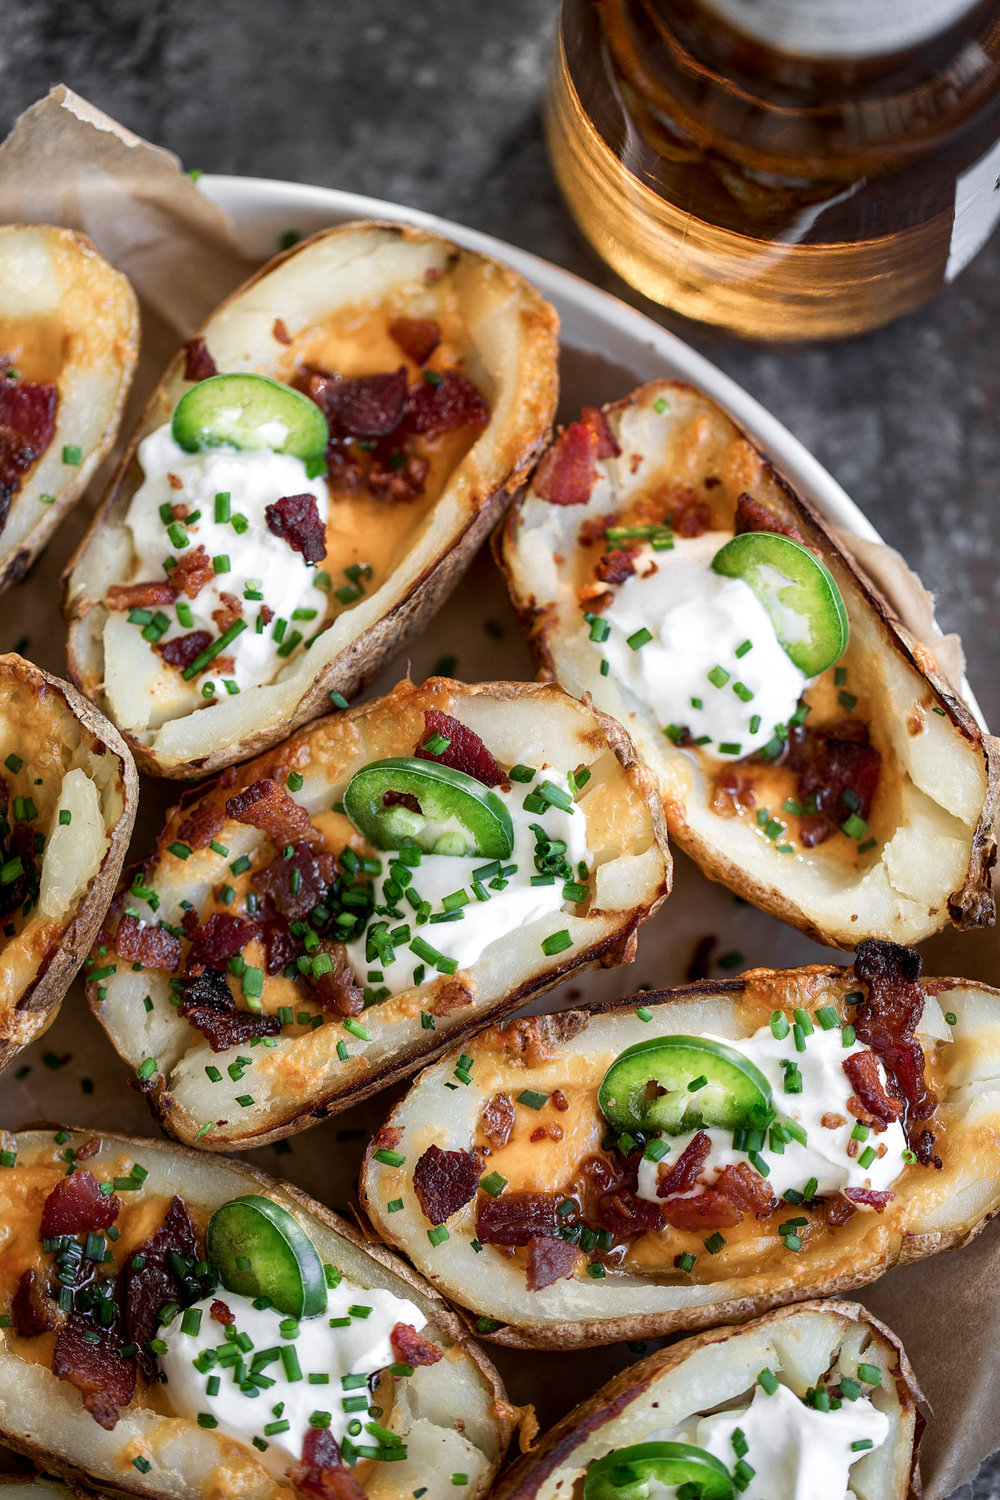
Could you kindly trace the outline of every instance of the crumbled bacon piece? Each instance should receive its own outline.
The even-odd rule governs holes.
[[[663,1228],[664,1217],[661,1205],[640,1197],[628,1187],[622,1185],[598,1198],[593,1211],[593,1218],[600,1227],[610,1231],[616,1239],[622,1240],[630,1236]]]
[[[390,1344],[395,1360],[415,1367],[431,1365],[441,1361],[444,1351],[437,1345],[416,1331],[413,1326],[405,1323],[396,1323],[390,1333]]]
[[[214,360],[209,352],[204,337],[199,335],[192,338],[183,345],[185,360],[184,379],[191,382],[199,382],[216,375],[218,371]]]
[[[299,943],[290,930],[287,920],[283,918],[269,919],[263,923],[263,931],[265,950],[265,966],[267,974],[272,975],[280,972],[295,960],[299,950]]]
[[[438,346],[441,339],[440,325],[433,319],[421,319],[401,316],[392,320],[388,326],[389,335],[408,358],[418,365],[424,365]]]
[[[635,560],[639,555],[638,547],[617,547],[602,556],[596,565],[594,572],[595,579],[603,584],[619,585],[628,577],[635,573]]]
[[[596,440],[595,456],[599,459],[620,456],[621,449],[614,435],[605,412],[600,407],[584,406],[581,413],[581,421],[594,432]]]
[[[549,1237],[557,1226],[556,1206],[560,1200],[555,1194],[514,1191],[508,1191],[498,1198],[480,1195],[477,1214],[477,1237],[481,1242],[514,1246],[526,1245],[536,1236]]]
[[[863,1051],[843,1060],[842,1067],[862,1105],[868,1112],[885,1125],[897,1120],[903,1112],[903,1101],[888,1092],[881,1074],[875,1052]]]
[[[558,1142],[564,1138],[564,1133],[561,1127],[553,1122],[539,1126],[532,1130],[529,1138],[531,1143],[538,1143],[547,1139]]]
[[[259,828],[278,846],[294,843],[314,833],[307,810],[295,801],[283,786],[272,778],[265,776],[226,800],[226,814],[236,821]]]
[[[287,1468],[286,1473],[298,1490],[319,1500],[365,1500],[365,1492],[349,1467],[341,1463],[340,1448],[329,1428],[309,1427],[304,1437],[301,1462]]]
[[[669,515],[669,523],[675,535],[685,539],[697,538],[712,528],[713,521],[712,510],[708,503],[699,497],[690,486],[685,486],[683,491],[675,501]]]
[[[322,902],[335,875],[335,863],[331,855],[317,854],[307,842],[298,842],[293,845],[291,856],[284,858],[284,852],[262,870],[255,872],[251,879],[252,886],[260,896],[266,897],[275,910],[292,922],[304,917],[316,906]]]
[[[177,1012],[206,1037],[213,1052],[223,1051],[232,1046],[245,1044],[251,1037],[277,1035],[281,1030],[281,1024],[277,1016],[237,1009],[224,974],[214,969],[206,969],[202,974],[187,977],[184,982],[184,995]]]
[[[181,941],[164,928],[147,925],[126,912],[120,920],[115,939],[115,952],[122,960],[140,964],[145,968],[169,972],[175,971],[183,952]]]
[[[283,345],[287,346],[292,343],[292,339],[283,320],[276,317],[272,325],[272,335],[275,340]]]
[[[434,982],[433,997],[429,1009],[435,1017],[444,1017],[466,1008],[473,1002],[477,982],[473,979],[469,981],[456,977],[441,976]]]
[[[59,394],[57,385],[4,378],[0,382],[0,531],[4,529],[13,499],[20,489],[24,476],[50,445],[55,431]]]
[[[207,797],[197,802],[190,814],[180,824],[177,829],[177,839],[187,844],[193,851],[207,846],[222,829],[226,821],[225,813],[217,803]]]
[[[838,1195],[825,1200],[823,1206],[824,1219],[830,1228],[834,1229],[844,1226],[854,1215],[856,1210],[852,1204],[844,1198]]]
[[[123,585],[110,585],[105,596],[105,602],[108,608],[120,611],[129,611],[136,608],[153,608],[172,605],[177,597],[178,589],[172,582],[160,581],[149,581]]]
[[[890,1191],[881,1191],[869,1188],[848,1188],[843,1189],[844,1196],[854,1204],[872,1208],[878,1213],[882,1213],[889,1202],[894,1198],[895,1194]]]
[[[383,468],[373,464],[367,475],[367,486],[376,499],[393,502],[411,502],[423,494],[425,482],[431,467],[427,459],[415,454],[404,455],[403,465]]]
[[[466,377],[453,369],[445,369],[435,384],[423,379],[410,389],[406,425],[413,432],[431,437],[466,427],[482,429],[488,425],[490,418],[489,409],[477,387]]]
[[[203,544],[193,549],[182,551],[176,565],[171,571],[171,584],[184,593],[189,600],[193,600],[208,583],[215,577],[214,567]]]
[[[124,1324],[128,1339],[138,1346],[138,1361],[146,1381],[152,1381],[156,1363],[146,1347],[157,1331],[160,1309],[170,1301],[186,1306],[200,1294],[197,1287],[193,1289],[176,1274],[176,1256],[197,1260],[198,1248],[195,1227],[182,1199],[174,1195],[159,1228],[126,1259],[122,1273]]]
[[[719,1173],[713,1189],[740,1210],[753,1213],[757,1218],[764,1218],[773,1213],[778,1205],[775,1195],[763,1177],[746,1162],[726,1165]]]
[[[286,541],[293,551],[299,552],[307,563],[318,563],[326,557],[326,545],[325,528],[319,514],[315,498],[311,493],[301,493],[282,497],[265,507],[265,518],[268,529],[276,536]]]
[[[242,602],[233,594],[226,592],[220,592],[220,606],[212,612],[212,619],[220,633],[224,633],[237,620],[242,618],[244,612]]]
[[[578,544],[583,547],[589,547],[597,543],[604,543],[606,530],[615,524],[616,517],[613,512],[597,518],[587,518],[581,522],[578,532]]]
[[[165,642],[155,643],[154,648],[167,663],[182,672],[190,667],[196,659],[212,642],[212,636],[208,631],[196,630]],[[210,663],[202,670],[208,670]]]
[[[259,932],[257,923],[227,912],[214,912],[206,924],[200,924],[193,910],[185,913],[183,924],[184,930],[191,943],[187,964],[189,973],[197,967],[221,970],[228,959],[241,952]]]
[[[407,401],[407,375],[405,366],[400,366],[397,370],[352,378],[319,374],[313,379],[309,393],[326,414],[333,434],[349,438],[368,440],[387,436],[398,427],[403,417]]]
[[[932,1115],[937,1104],[936,1096],[926,1087],[924,1050],[913,1034],[923,1012],[924,998],[918,982],[922,961],[915,950],[872,939],[858,944],[853,972],[867,987],[867,997],[858,1008],[855,1019],[856,1037],[875,1051],[897,1091],[905,1099],[904,1125],[911,1142],[920,1134],[914,1127]],[[923,1154],[930,1160],[928,1143],[923,1142]]]
[[[562,1279],[571,1277],[575,1270],[578,1252],[575,1246],[558,1238],[536,1236],[528,1241],[527,1260],[527,1287],[529,1291],[538,1291]]]
[[[557,1111],[564,1112],[568,1111],[569,1107],[569,1101],[562,1090],[557,1089],[550,1095],[550,1101],[552,1105]]]
[[[711,1140],[706,1131],[699,1131],[692,1139],[676,1161],[669,1165],[663,1163],[659,1168],[657,1198],[666,1198],[674,1194],[690,1191],[694,1186],[711,1150]]]
[[[792,525],[784,523],[771,509],[745,492],[738,497],[734,523],[734,534],[738,535],[750,532],[766,532],[775,533],[789,538],[804,546],[810,546],[804,536]]]
[[[364,989],[354,982],[354,971],[352,965],[341,958],[339,962],[335,961],[333,969],[311,980],[312,992],[321,1009],[345,1016],[359,1016],[364,1008]]]
[[[834,834],[841,823],[853,812],[867,821],[877,789],[881,765],[881,754],[869,742],[868,727],[858,720],[848,718],[815,730],[806,725],[793,726],[788,737],[787,763],[797,775],[797,798],[808,806],[814,798],[817,812],[804,814],[800,822],[800,838],[805,847],[814,847]]]
[[[474,1154],[464,1151],[445,1151],[433,1144],[419,1158],[413,1173],[414,1190],[424,1216],[434,1225],[441,1224],[475,1196],[480,1173],[479,1163]]]
[[[98,1181],[90,1171],[78,1170],[60,1179],[47,1197],[42,1211],[39,1235],[43,1240],[61,1235],[104,1230],[114,1223],[121,1208],[121,1200],[114,1194],[106,1195],[101,1193]]]
[[[564,506],[587,504],[596,478],[595,463],[599,439],[593,428],[580,421],[569,425],[558,437],[543,457],[535,471],[532,486],[536,494],[552,503]]]
[[[136,1360],[119,1356],[122,1341],[120,1332],[113,1328],[105,1328],[76,1312],[72,1312],[57,1336],[53,1353],[52,1368],[54,1374],[77,1388],[83,1396],[83,1404],[102,1428],[112,1430],[118,1422],[121,1407],[128,1405],[135,1393],[136,1377]]]
[[[693,1196],[674,1196],[664,1202],[662,1206],[665,1222],[676,1229],[700,1234],[734,1226],[742,1221],[742,1212],[727,1198],[710,1187]]]
[[[224,1326],[228,1326],[234,1324],[236,1320],[235,1315],[226,1303],[217,1298],[212,1301],[210,1309],[210,1318]]]
[[[26,1269],[21,1275],[11,1301],[11,1315],[16,1333],[22,1338],[31,1338],[59,1327],[60,1313],[52,1298],[44,1294],[38,1274],[34,1269]]]
[[[6,840],[0,837],[0,863],[16,857],[20,858],[23,872],[19,877],[0,885],[0,918],[4,918],[22,907],[36,878],[36,866],[34,850],[34,835],[31,825],[25,821],[17,821]],[[6,798],[0,801],[0,811],[5,807]]]
[[[451,716],[438,710],[429,709],[424,712],[425,735],[414,751],[414,757],[445,765],[471,776],[489,788],[508,785],[507,778],[492,755],[475,732]],[[448,746],[439,754],[430,753],[425,747],[426,740],[437,734],[448,740]]]

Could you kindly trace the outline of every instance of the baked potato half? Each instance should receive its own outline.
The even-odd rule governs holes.
[[[0,590],[22,577],[70,509],[78,501],[114,441],[135,368],[139,336],[138,305],[129,281],[99,255],[87,237],[60,227],[16,224],[0,226]]]
[[[779,1494],[808,1494],[812,1500],[840,1500],[848,1491],[859,1500],[907,1500],[920,1494],[916,1452],[923,1423],[917,1404],[922,1398],[904,1350],[892,1332],[859,1305],[830,1299],[781,1309],[743,1326],[716,1329],[670,1345],[620,1373],[540,1439],[504,1475],[494,1493],[496,1500],[549,1500],[572,1493],[613,1498],[627,1481],[643,1480],[649,1493],[671,1463],[692,1482],[715,1480],[720,1495],[755,1497]],[[703,1458],[712,1455],[729,1474],[729,1483]],[[646,1464],[636,1447],[653,1443],[659,1451],[646,1450]],[[695,1453],[677,1454],[678,1443],[694,1445]]]
[[[600,410],[589,408],[555,440],[505,524],[499,548],[511,595],[542,673],[619,719],[660,781],[671,834],[709,876],[822,942],[850,949],[867,936],[916,943],[951,921],[962,928],[993,924],[995,911],[989,876],[996,850],[997,748],[937,669],[931,648],[913,639],[841,544],[720,407],[688,385],[659,380]]]
[[[406,1075],[493,1016],[511,1011],[576,971],[632,960],[638,927],[670,889],[670,866],[658,794],[619,726],[554,686],[504,683],[470,686],[435,677],[320,721],[238,771],[230,771],[196,801],[174,810],[149,859],[123,881],[89,965],[89,1004],[119,1052],[135,1071],[163,1128],[183,1141],[216,1150],[265,1144],[347,1107]]]
[[[301,1492],[396,1499],[425,1484],[428,1496],[485,1495],[507,1446],[513,1418],[495,1372],[436,1294],[380,1246],[368,1246],[356,1230],[299,1191],[238,1162],[192,1153],[160,1141],[49,1128],[5,1137],[1,1190],[8,1235],[0,1278],[0,1435],[6,1444],[69,1480],[99,1486],[103,1493],[187,1500],[238,1494],[242,1500],[287,1500]]]
[[[0,655],[0,1070],[46,1029],[94,940],[120,876],[136,812],[139,785],[131,755],[118,732],[75,689],[14,654]]]
[[[1000,1206],[1000,1178],[993,1145],[1000,1122],[1000,992],[954,978],[918,982],[920,959],[913,951],[869,940],[850,969],[754,970],[735,980],[699,984],[489,1028],[465,1045],[471,1086],[444,1094],[457,1065],[453,1055],[424,1070],[368,1149],[361,1181],[362,1201],[374,1226],[450,1299],[474,1312],[478,1332],[518,1347],[568,1347],[655,1336],[749,1317],[773,1306],[862,1286],[890,1268],[970,1241]]]
[[[414,634],[446,597],[548,439],[557,395],[557,317],[524,278],[499,263],[414,227],[363,221],[324,231],[271,262],[220,307],[168,369],[134,433],[110,492],[67,572],[70,675],[126,735],[142,768],[176,778],[209,772],[261,752],[330,707],[328,693],[347,698]]]

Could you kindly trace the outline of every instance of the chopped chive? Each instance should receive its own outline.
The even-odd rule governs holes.
[[[713,1255],[717,1254],[726,1246],[726,1240],[719,1232],[715,1232],[703,1241],[706,1250]]]
[[[573,941],[567,929],[562,929],[545,938],[541,944],[542,952],[547,956],[553,956],[566,950],[572,946]]]
[[[64,445],[62,451],[62,460],[65,465],[70,466],[78,466],[82,461],[82,450],[80,446],[76,445]]]
[[[773,1372],[769,1368],[765,1368],[758,1373],[757,1378],[757,1382],[764,1390],[769,1395],[773,1395],[778,1388],[779,1383]]]

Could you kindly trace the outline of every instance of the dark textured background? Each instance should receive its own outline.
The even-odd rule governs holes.
[[[767,406],[818,456],[937,595],[939,621],[965,638],[971,680],[989,721],[1000,725],[1000,680],[994,668],[999,602],[997,474],[1000,469],[1000,236],[935,304],[888,329],[843,344],[779,350],[753,347],[693,327],[627,293],[581,240],[557,197],[542,144],[539,112],[557,0],[291,0],[22,0],[4,7],[0,52],[0,135],[21,109],[62,81],[138,133],[176,151],[187,168],[291,179],[361,192],[436,212],[510,240],[627,297],[700,348]],[[1000,1498],[1000,1463],[995,1458],[961,1497]]]

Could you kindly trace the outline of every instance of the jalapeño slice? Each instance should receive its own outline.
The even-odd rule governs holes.
[[[204,379],[185,393],[174,410],[171,427],[172,436],[182,449],[192,452],[226,446],[247,450],[267,449],[300,458],[312,467],[322,464],[329,436],[327,420],[319,407],[306,396],[288,386],[264,376],[246,373],[217,375]]]
[[[651,1483],[663,1486],[693,1486],[689,1493],[698,1496],[698,1500],[732,1500],[736,1492],[732,1476],[719,1459],[698,1446],[677,1442],[646,1442],[613,1451],[589,1465],[584,1486],[584,1500],[647,1500]]]
[[[276,1310],[296,1318],[311,1317],[325,1310],[327,1303],[326,1276],[317,1250],[301,1225],[286,1209],[261,1195],[245,1195],[219,1206],[208,1223],[206,1246],[208,1259],[227,1289],[251,1299],[266,1295]]]
[[[374,761],[357,772],[348,785],[342,799],[347,816],[377,849],[395,849],[414,842],[428,852],[506,860],[512,853],[514,841],[513,825],[508,809],[496,794],[464,772],[420,758],[404,757]]]
[[[846,608],[836,582],[826,565],[804,546],[780,534],[768,532],[748,532],[731,538],[714,557],[710,566],[717,574],[744,579],[766,609],[782,649],[807,677],[815,677],[840,659],[849,640],[849,623]]]
[[[612,1127],[622,1131],[646,1133],[660,1131],[676,1134],[703,1127],[738,1128],[763,1128],[773,1116],[771,1084],[755,1065],[734,1048],[716,1039],[684,1035],[670,1035],[638,1043],[622,1052],[605,1075],[598,1094],[599,1106]],[[693,1091],[688,1086],[703,1079],[708,1080]]]

